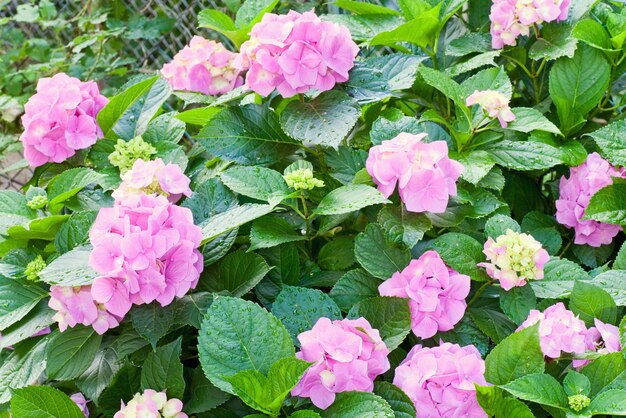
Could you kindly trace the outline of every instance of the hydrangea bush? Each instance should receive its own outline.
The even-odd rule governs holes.
[[[24,156],[35,172],[21,193],[0,190],[0,417],[212,418],[231,417],[339,418],[448,417],[583,418],[595,416],[626,416],[626,243],[626,133],[624,89],[626,78],[626,10],[621,2],[584,0],[398,0],[387,6],[363,1],[337,0],[330,6],[290,10],[276,0],[246,0],[233,17],[209,8],[198,15],[199,33],[164,67],[130,80],[112,97],[102,96],[98,80],[82,80],[62,74],[40,79],[22,117]]]

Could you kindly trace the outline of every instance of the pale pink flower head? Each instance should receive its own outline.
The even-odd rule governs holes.
[[[469,293],[470,287],[470,276],[458,273],[447,266],[436,251],[431,250],[424,253],[420,258],[412,260],[410,264],[401,272],[394,273],[392,277],[381,284],[378,289],[381,295],[408,298],[411,314],[411,326],[414,334],[423,339],[433,337],[438,331],[449,331],[462,319],[467,305],[465,299]]]
[[[228,51],[221,43],[205,39],[199,36],[194,36],[188,45],[186,46],[174,56],[173,60],[163,66],[161,73],[168,81],[173,89],[186,91],[199,92],[209,95],[217,95],[226,93],[243,84],[243,80],[238,69],[232,65],[238,54]]]
[[[326,409],[334,402],[336,393],[351,391],[371,392],[373,388],[373,382],[376,377],[389,369],[390,365],[387,358],[389,351],[381,338],[378,330],[372,328],[368,321],[363,318],[352,320],[346,319],[333,321],[322,316],[316,323],[311,330],[299,334],[298,339],[301,344],[301,351],[296,354],[297,358],[314,363],[306,372],[298,384],[292,391],[292,395],[311,398],[312,403],[322,409]]]
[[[112,195],[116,200],[125,200],[129,195],[145,193],[147,194],[156,193],[167,197],[170,202],[175,203],[184,195],[188,197],[191,196],[192,192],[189,186],[190,180],[178,165],[171,163],[165,164],[160,158],[150,161],[146,161],[139,159],[135,161],[132,168],[121,175],[122,182]]]
[[[96,83],[92,81],[84,82],[63,73],[59,73],[50,78],[43,78],[38,81],[36,92],[28,101],[25,106],[25,113],[22,117],[24,131],[20,137],[24,148],[24,156],[31,166],[36,167],[49,162],[59,163],[74,155],[77,150],[88,148],[104,135],[97,124],[96,117],[99,111],[108,103],[108,99],[100,94]]]
[[[287,15],[265,14],[260,22],[253,27],[249,40],[242,44],[240,57],[234,63],[242,70],[247,69],[246,86],[265,97],[276,89],[284,97],[290,97],[313,89],[323,91],[331,90],[336,83],[347,81],[349,72],[359,51],[357,45],[352,41],[350,32],[345,26],[320,20],[313,11],[301,13],[292,10]]]
[[[47,305],[56,312],[53,318],[58,324],[61,332],[65,331],[68,327],[73,327],[79,324],[86,326],[92,326],[99,334],[103,334],[109,329],[118,326],[121,318],[107,311],[104,306],[94,301],[91,295],[91,286],[51,286],[50,291],[50,299]]]
[[[485,364],[476,348],[472,345],[462,347],[456,344],[443,343],[434,347],[424,347],[417,345],[412,348],[403,362],[396,368],[393,383],[404,391],[415,405],[417,412],[416,418],[445,417],[467,417],[484,418],[488,416],[480,407],[476,398],[475,385],[487,385],[484,375]]]
[[[79,408],[83,414],[84,417],[87,418],[89,417],[89,410],[87,406],[88,402],[89,402],[80,391],[71,395],[70,398]]]
[[[490,236],[485,243],[483,252],[486,256],[489,262],[479,263],[478,265],[486,268],[488,275],[499,282],[502,288],[507,291],[514,287],[523,286],[530,280],[541,280],[544,276],[543,268],[549,260],[549,255],[539,242],[530,235],[522,233],[518,233],[508,229],[505,234],[498,237],[494,241]]]
[[[588,350],[594,350],[600,353],[604,354],[616,352],[620,352],[622,350],[619,333],[619,329],[617,326],[610,324],[606,324],[595,317],[594,322],[595,327],[591,327],[587,335]]]
[[[380,192],[387,197],[391,195],[397,184],[400,196],[408,211],[440,213],[445,212],[450,196],[455,196],[457,192],[456,183],[463,169],[462,165],[448,157],[448,149],[446,141],[436,141],[429,143],[421,141],[428,136],[424,133],[416,135],[406,133],[402,133],[395,137],[371,148],[366,163],[366,168]]]
[[[509,100],[506,96],[499,92],[494,90],[485,90],[481,91],[475,90],[466,100],[466,106],[480,105],[482,109],[489,117],[498,119],[502,128],[506,128],[508,123],[516,119],[509,106]]]
[[[586,209],[593,195],[602,188],[612,184],[614,177],[626,178],[626,169],[619,170],[612,166],[597,153],[591,153],[583,164],[576,167],[570,168],[570,178],[560,177],[559,198],[556,202],[556,218],[559,223],[570,228],[574,228],[575,234],[574,244],[585,244],[595,247],[611,243],[614,237],[622,230],[622,226],[603,223],[592,220],[582,220]]]
[[[533,325],[539,322],[539,333],[541,350],[545,356],[554,359],[559,358],[562,352],[574,354],[581,354],[585,352],[587,348],[586,339],[588,331],[584,322],[580,319],[572,312],[566,309],[565,305],[561,302],[549,307],[542,312],[535,310],[531,310],[528,317],[519,327],[518,331]]]
[[[137,418],[141,417],[158,418],[188,418],[187,414],[182,412],[183,406],[182,402],[178,399],[172,398],[168,400],[165,392],[157,392],[151,389],[147,389],[142,393],[138,393],[125,405],[122,401],[120,410],[114,414],[114,418]]]

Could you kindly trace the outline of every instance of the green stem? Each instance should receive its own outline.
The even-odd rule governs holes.
[[[479,298],[486,289],[488,287],[494,283],[494,281],[490,280],[486,282],[481,286],[481,287],[477,289],[473,296],[470,300],[467,305],[469,307]]]

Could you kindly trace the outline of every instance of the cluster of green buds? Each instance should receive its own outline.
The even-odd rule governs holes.
[[[157,153],[156,149],[150,144],[144,141],[140,135],[128,141],[119,139],[114,147],[114,151],[109,156],[109,160],[111,164],[119,168],[120,172],[123,173],[131,169],[136,160],[141,159],[148,161]]]
[[[39,277],[40,272],[47,266],[41,255],[38,255],[34,260],[28,263],[24,271],[26,278],[31,281],[36,281]]]
[[[311,169],[306,168],[302,168],[290,172],[284,175],[284,179],[289,187],[295,190],[311,190],[317,187],[324,187],[324,182],[321,180],[315,178]]]
[[[29,208],[35,210],[44,208],[48,203],[48,199],[46,195],[36,195],[31,198],[26,204]]]
[[[588,396],[581,394],[577,394],[568,397],[569,406],[573,411],[578,412],[588,407],[590,403],[590,399]]]

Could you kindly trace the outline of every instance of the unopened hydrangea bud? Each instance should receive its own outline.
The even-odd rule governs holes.
[[[27,206],[31,209],[35,210],[40,209],[46,206],[48,202],[48,199],[46,195],[37,195],[32,198],[27,202]]]
[[[31,281],[37,280],[41,271],[47,266],[40,254],[34,260],[28,263],[25,269],[24,273],[27,279]]]
[[[483,252],[490,262],[478,264],[485,267],[489,276],[499,281],[502,288],[506,290],[519,286],[524,286],[528,280],[539,280],[544,278],[543,266],[549,261],[549,254],[542,247],[540,243],[528,234],[518,233],[508,228],[505,234],[498,237],[495,241],[490,237],[485,244]]]
[[[472,106],[478,104],[488,116],[492,118],[497,117],[500,123],[502,128],[507,128],[507,123],[516,119],[515,115],[511,110],[509,106],[509,99],[500,92],[493,90],[487,90],[481,91],[475,90],[466,100],[466,106]]]
[[[574,412],[579,412],[589,406],[590,402],[590,398],[587,396],[582,394],[573,395],[568,397],[569,406]]]
[[[284,175],[284,179],[289,187],[296,190],[311,190],[317,187],[324,187],[324,181],[314,178],[312,170],[308,169],[302,168],[290,172]]]
[[[150,144],[144,141],[140,135],[128,141],[119,139],[114,148],[116,150],[109,155],[109,160],[111,164],[118,167],[121,173],[123,173],[132,168],[132,167],[136,160],[141,159],[146,161],[150,160],[152,155],[156,154],[156,149]]]

